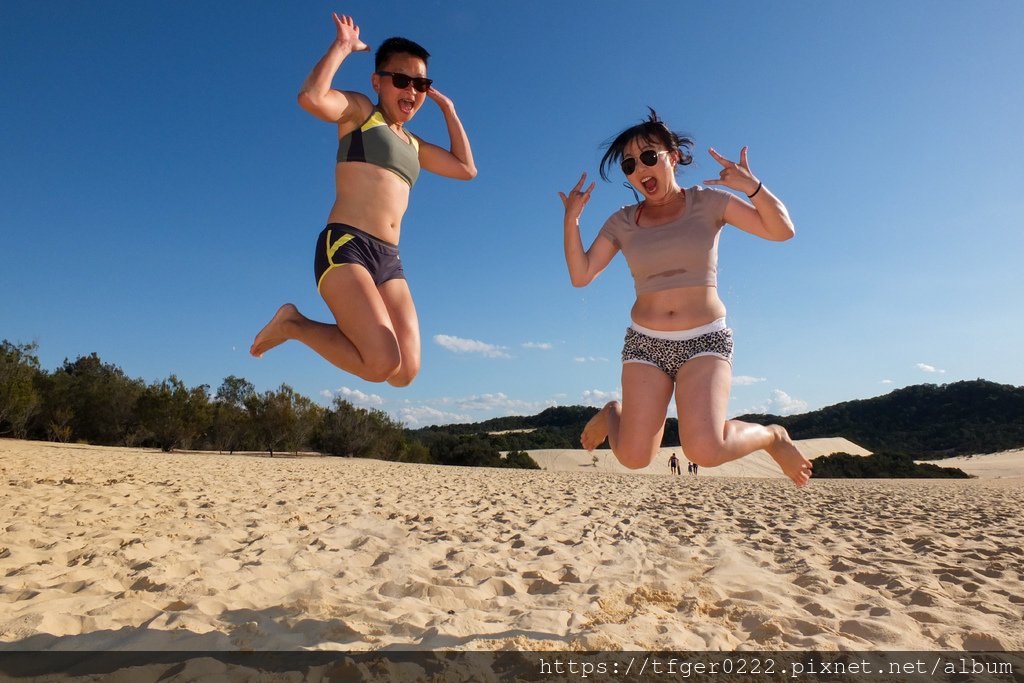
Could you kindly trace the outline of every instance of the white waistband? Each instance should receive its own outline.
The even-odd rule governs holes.
[[[655,330],[644,327],[634,322],[631,323],[630,327],[637,332],[653,338],[676,341],[681,341],[695,338],[708,333],[720,331],[726,329],[726,318],[722,317],[700,327],[684,330]]]

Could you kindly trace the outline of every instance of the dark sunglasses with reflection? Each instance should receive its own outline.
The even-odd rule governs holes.
[[[376,74],[382,77],[389,76],[395,88],[400,89],[406,89],[411,83],[417,92],[424,93],[429,89],[433,81],[430,79],[422,77],[413,77],[399,73],[387,71],[377,71]]]
[[[669,152],[665,150],[660,151],[650,150],[645,150],[638,155],[640,160],[645,166],[652,167],[657,164],[658,157],[663,154],[668,154]],[[637,165],[637,158],[625,158],[620,162],[620,166],[624,174],[628,176],[635,172]]]

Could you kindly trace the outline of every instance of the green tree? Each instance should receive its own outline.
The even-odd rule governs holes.
[[[36,343],[16,345],[4,339],[0,347],[0,434],[11,433],[18,438],[26,438],[30,421],[40,409],[42,400],[36,386],[39,377],[42,373],[38,358],[35,354],[37,347]]]
[[[342,456],[375,458],[387,460],[399,460],[405,455],[414,460],[423,456],[422,450],[416,449],[409,450],[405,443],[403,427],[381,411],[360,408],[341,398],[336,398],[331,409],[324,414],[315,442],[320,452]]]
[[[288,385],[282,384],[277,391],[268,391],[261,394],[253,394],[246,401],[246,408],[251,418],[255,437],[259,445],[273,455],[274,451],[280,451],[285,448],[294,446],[298,439],[295,434],[305,428],[298,424],[303,410],[298,399],[302,398]]]
[[[247,403],[257,394],[254,385],[246,380],[232,375],[226,378],[216,392],[211,433],[212,444],[219,450],[226,450],[232,453],[238,450],[255,446],[256,442],[251,415],[246,408]]]
[[[540,466],[531,458],[527,452],[523,451],[510,451],[506,456],[502,462],[502,466],[510,468],[531,469],[540,470]]]
[[[208,430],[212,421],[212,408],[209,401],[207,384],[189,389],[176,375],[171,375],[168,379],[148,386],[138,401],[138,411],[141,422],[155,444],[166,452],[176,448],[191,448],[198,438]]]
[[[63,366],[55,372],[47,385],[47,416],[49,421],[55,421],[56,411],[63,409],[69,412],[73,438],[95,444],[110,445],[134,445],[139,426],[136,416],[136,404],[145,388],[143,381],[130,379],[115,365],[103,363],[95,352],[88,356],[81,356],[73,362],[65,360]]]

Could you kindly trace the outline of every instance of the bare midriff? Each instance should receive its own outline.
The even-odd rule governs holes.
[[[385,242],[398,245],[400,236],[401,222],[409,203],[410,187],[406,182],[392,171],[365,162],[344,162],[336,164],[336,198],[329,215],[328,223],[343,223],[363,231]]]
[[[671,289],[638,295],[631,311],[631,317],[634,322],[646,328],[663,331],[685,330],[700,327],[726,315],[725,305],[719,298],[716,287],[708,286],[694,286]]]

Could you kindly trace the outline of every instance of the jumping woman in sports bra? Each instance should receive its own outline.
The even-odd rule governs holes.
[[[256,337],[250,351],[255,357],[292,338],[304,343],[335,366],[369,381],[405,386],[412,382],[420,367],[420,340],[418,318],[399,257],[398,246],[402,219],[421,168],[446,177],[468,180],[477,175],[469,142],[451,100],[432,87],[427,75],[428,51],[405,38],[389,38],[377,50],[371,84],[379,99],[376,105],[362,93],[332,89],[332,81],[341,64],[353,52],[370,51],[352,17],[333,15],[338,36],[303,84],[297,100],[305,111],[338,127],[339,142],[335,172],[337,194],[326,225],[317,240],[314,261],[314,282],[336,321],[327,324],[304,317],[293,304],[284,304]],[[420,139],[404,129],[428,97],[439,105],[447,126],[451,146],[447,150]]]
[[[680,187],[675,176],[679,166],[691,164],[693,141],[669,130],[652,109],[647,120],[618,134],[601,160],[600,173],[606,181],[611,166],[617,163],[643,200],[620,210],[608,218],[589,250],[583,251],[578,220],[596,184],[585,188],[586,173],[567,196],[559,192],[565,208],[564,249],[572,285],[583,288],[601,273],[618,251],[623,252],[635,281],[636,296],[622,354],[622,400],[609,402],[586,426],[580,439],[587,451],[596,448],[607,438],[616,457],[627,468],[641,468],[649,465],[660,446],[669,402],[675,394],[680,442],[687,458],[700,466],[714,467],[764,448],[798,487],[804,485],[811,475],[811,463],[797,450],[784,428],[777,425],[765,426],[726,419],[732,373],[733,337],[725,322],[726,309],[717,293],[717,248],[721,229],[726,223],[764,239],[783,242],[796,234],[786,208],[750,171],[745,147],[737,164],[709,150],[722,169],[719,179],[704,182],[745,193],[752,204],[718,188]]]

